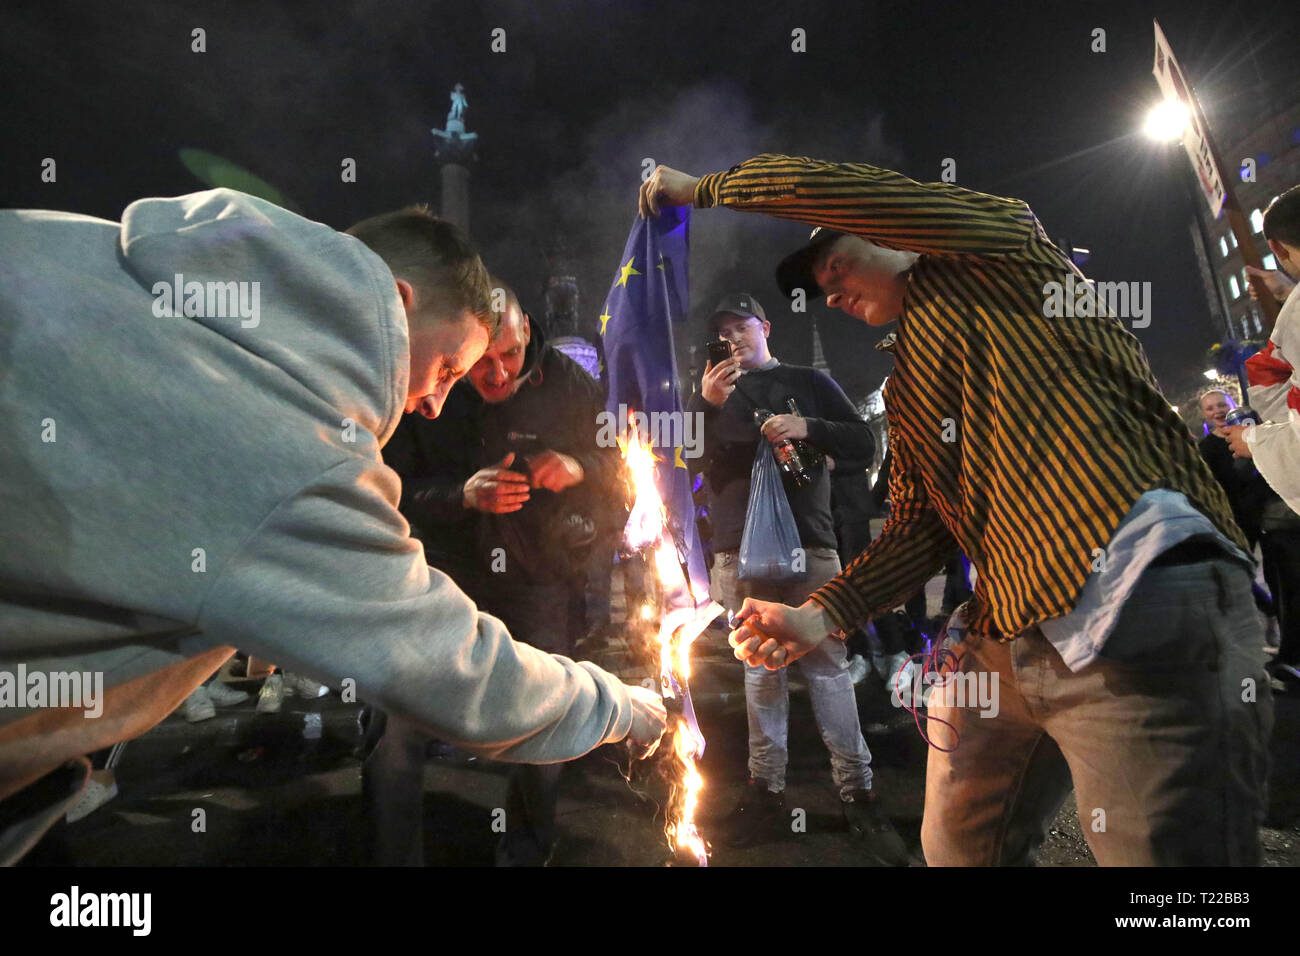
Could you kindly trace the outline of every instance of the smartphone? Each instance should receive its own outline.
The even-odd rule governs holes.
[[[731,343],[725,340],[715,340],[707,343],[706,349],[709,362],[715,367],[727,359],[731,357],[732,352]]]

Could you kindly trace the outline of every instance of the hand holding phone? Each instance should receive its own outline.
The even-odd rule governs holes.
[[[735,388],[734,383],[741,373],[739,364],[731,353],[731,344],[725,340],[707,343],[709,361],[701,380],[701,394],[705,400],[716,407],[721,407]]]

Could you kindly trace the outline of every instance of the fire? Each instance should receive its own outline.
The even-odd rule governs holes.
[[[655,481],[656,456],[634,428],[630,438],[620,444],[635,499],[624,534],[624,545],[632,551],[652,551],[655,574],[661,596],[656,650],[659,662],[661,691],[672,712],[669,730],[673,737],[671,790],[665,830],[671,849],[692,854],[700,866],[707,866],[707,845],[696,828],[695,816],[704,782],[697,766],[706,746],[694,712],[688,683],[691,672],[690,646],[723,608],[706,598],[696,600],[678,547],[669,528],[667,512]],[[648,602],[641,610],[643,620],[652,620],[656,610]]]
[[[672,847],[691,853],[701,866],[707,866],[707,848],[695,825],[695,815],[700,793],[705,783],[697,768],[696,762],[703,752],[695,750],[695,739],[684,719],[679,718],[674,733],[674,757],[679,775],[680,802],[679,815],[675,818],[670,814],[666,832]]]

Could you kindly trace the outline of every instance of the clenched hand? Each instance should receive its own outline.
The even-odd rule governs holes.
[[[1261,279],[1269,292],[1279,303],[1285,301],[1296,284],[1286,273],[1280,270],[1267,270],[1248,265],[1244,268],[1250,277]],[[1254,283],[1247,282],[1247,288],[1252,299],[1259,300]]]
[[[699,178],[659,164],[652,174],[640,187],[638,201],[640,215],[644,218],[648,215],[659,215],[660,205],[677,206],[693,206],[695,190]]]
[[[584,478],[584,471],[580,463],[570,456],[549,449],[528,459],[532,487],[541,488],[557,493],[582,482]]]
[[[789,414],[777,414],[767,419],[761,427],[762,434],[772,443],[776,444],[785,440],[806,439],[808,435],[807,420],[801,416]]]
[[[736,619],[739,623],[728,637],[736,658],[753,666],[763,665],[769,670],[777,670],[802,657],[828,638],[835,626],[824,610],[810,601],[796,609],[782,604],[746,598]]]
[[[627,689],[632,707],[632,723],[626,739],[635,756],[641,759],[648,757],[654,753],[666,728],[667,714],[661,695],[644,687],[636,685],[628,685]]]

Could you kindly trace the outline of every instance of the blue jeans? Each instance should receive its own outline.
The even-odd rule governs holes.
[[[858,789],[870,789],[872,782],[871,755],[861,731],[853,682],[847,669],[845,644],[830,638],[796,662],[807,681],[814,714],[821,736],[830,754],[833,778],[842,795]],[[745,685],[749,732],[749,774],[765,780],[772,791],[784,790],[787,763],[789,700],[786,668],[775,671],[745,665]],[[814,589],[839,574],[841,564],[835,550],[828,548],[807,549],[807,578],[788,582],[762,582],[738,580],[738,551],[719,552],[712,570],[713,597],[731,612],[738,611],[746,596],[798,607]]]

